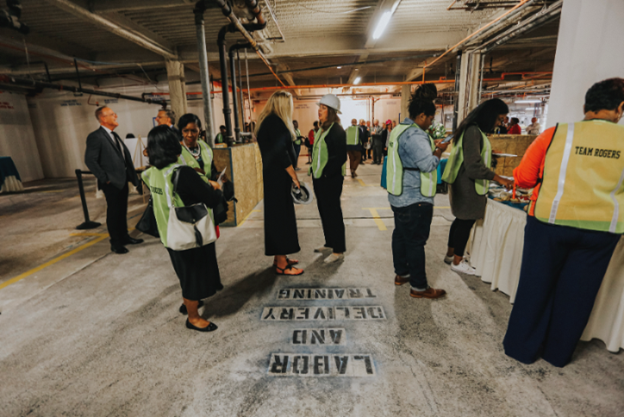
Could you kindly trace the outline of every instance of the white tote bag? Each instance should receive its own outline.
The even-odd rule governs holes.
[[[195,204],[187,207],[175,207],[174,201],[171,197],[176,191],[177,187],[178,173],[174,173],[173,177],[174,191],[170,193],[168,181],[166,184],[166,192],[169,209],[170,207],[167,235],[167,247],[173,250],[180,251],[199,247],[207,245],[216,241],[217,237],[213,219],[208,208],[202,203]],[[171,168],[174,169],[178,167],[178,165]]]

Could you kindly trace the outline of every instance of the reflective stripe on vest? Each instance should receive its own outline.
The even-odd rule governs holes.
[[[442,180],[450,184],[454,183],[458,175],[460,169],[464,161],[463,148],[463,132],[458,141],[454,144],[444,172],[442,176]],[[480,131],[482,136],[483,144],[481,151],[481,156],[486,168],[491,169],[492,155],[491,143],[485,134]],[[480,179],[475,180],[475,189],[478,195],[486,195],[489,190],[490,180]]]
[[[315,134],[312,156],[312,164],[309,171],[309,175],[312,175],[316,179],[320,178],[327,163],[329,158],[325,140],[326,137],[334,125],[333,123],[327,130],[323,131],[320,128]],[[344,176],[346,172],[346,162],[342,168],[342,175]]]
[[[143,172],[142,177],[144,181],[148,186],[150,190],[155,218],[162,243],[167,247],[167,237],[169,214],[171,207],[185,207],[179,196],[173,194],[172,176],[175,169],[181,165],[174,163],[160,170],[154,166]]]
[[[624,127],[601,119],[567,124],[559,124],[546,154],[542,182],[533,213],[537,219],[543,222],[589,230],[617,233],[624,233],[624,212],[621,208],[624,203]]]
[[[346,129],[347,145],[356,145],[360,144],[359,137],[360,130],[358,126],[351,126]]]
[[[386,177],[386,183],[387,191],[393,195],[401,195],[403,190],[403,182],[404,170],[399,153],[399,140],[401,135],[408,129],[412,127],[422,130],[415,124],[409,125],[405,124],[401,124],[391,131],[388,147],[388,157]],[[420,191],[423,196],[432,197],[436,196],[437,176],[437,168],[434,171],[427,173],[420,171],[420,181],[421,179]],[[432,153],[435,149],[435,142],[428,136],[431,145]]]
[[[198,145],[201,151],[201,156],[204,163],[204,169],[205,175],[200,174],[200,175],[204,181],[208,182],[212,175],[211,170],[213,158],[213,153],[211,148],[207,144],[202,141],[197,140]],[[183,144],[182,146],[182,152],[179,159],[178,163],[182,165],[186,165],[194,169],[200,167],[199,163]]]

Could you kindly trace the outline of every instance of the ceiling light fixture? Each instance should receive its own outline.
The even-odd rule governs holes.
[[[342,67],[341,66],[337,66],[337,69],[341,69]]]
[[[514,102],[517,104],[531,104],[535,103],[535,104],[543,102],[540,100],[532,100],[528,99],[526,100],[519,100]]]
[[[392,16],[396,10],[399,5],[401,0],[396,0],[392,6],[391,10],[384,12],[379,20],[375,30],[373,33],[373,39],[376,40],[380,38],[385,30]]]
[[[354,81],[355,86],[356,85],[360,83],[361,79],[361,77],[357,77]]]

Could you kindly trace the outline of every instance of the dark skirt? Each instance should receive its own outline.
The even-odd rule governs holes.
[[[221,283],[219,270],[217,262],[215,244],[213,243],[202,247],[190,249],[182,251],[177,251],[167,248],[175,271],[179,279],[182,290],[182,294],[183,298],[194,301],[204,299],[210,297],[223,288]]]
[[[300,251],[298,240],[296,217],[293,199],[291,193],[292,180],[286,171],[281,172],[277,172],[266,170],[264,173],[264,221],[265,243],[265,254],[268,256],[293,254]]]

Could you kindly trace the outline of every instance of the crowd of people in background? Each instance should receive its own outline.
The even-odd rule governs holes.
[[[290,256],[300,251],[292,191],[302,187],[296,173],[301,145],[307,146],[309,168],[325,241],[313,251],[328,254],[323,261],[331,264],[345,259],[346,231],[340,202],[348,158],[351,176],[356,179],[359,164],[368,160],[378,165],[386,159],[387,168],[383,176],[395,222],[391,247],[395,285],[411,284],[410,297],[436,299],[446,296],[446,290],[430,286],[426,271],[425,248],[430,233],[440,158],[451,142],[453,146],[441,179],[448,183],[450,204],[454,219],[449,232],[447,253],[444,260],[454,272],[475,276],[475,270],[464,259],[466,245],[474,223],[485,216],[490,181],[510,189],[515,186],[534,189],[529,207],[519,286],[504,342],[505,353],[521,362],[531,363],[541,356],[555,366],[566,366],[587,322],[611,256],[624,230],[624,195],[624,127],[618,124],[624,113],[624,79],[614,78],[594,84],[586,93],[583,122],[557,125],[541,133],[528,149],[512,179],[494,173],[489,133],[521,134],[518,118],[508,118],[509,108],[501,99],[486,100],[468,114],[453,134],[452,141],[435,140],[428,134],[436,113],[437,90],[432,83],[419,87],[411,98],[407,116],[402,122],[353,120],[345,130],[340,123],[340,99],[331,93],[322,97],[318,104],[318,118],[307,136],[302,135],[296,120],[292,120],[294,99],[288,91],[275,91],[259,116],[257,126],[246,124],[244,129],[257,139],[263,162],[265,255],[273,257],[273,268],[277,275],[297,276],[305,273]],[[218,327],[197,313],[204,300],[222,288],[213,239],[184,250],[171,248],[179,209],[200,206],[217,227],[216,209],[223,202],[223,178],[218,178],[211,147],[200,139],[203,125],[195,114],[182,115],[176,126],[175,113],[161,109],[156,118],[159,125],[149,132],[146,152],[151,166],[141,176],[151,192],[151,206],[161,241],[167,250],[182,289],[183,304],[179,312],[189,315],[185,327],[206,333]],[[126,244],[141,244],[143,240],[130,237],[126,223],[128,184],[139,185],[130,152],[115,131],[118,116],[108,107],[100,107],[94,113],[101,127],[88,136],[85,163],[94,174],[107,200],[107,224],[113,253],[127,254]],[[226,142],[226,128],[222,125],[214,143]],[[535,117],[526,131],[536,134],[541,128]]]

